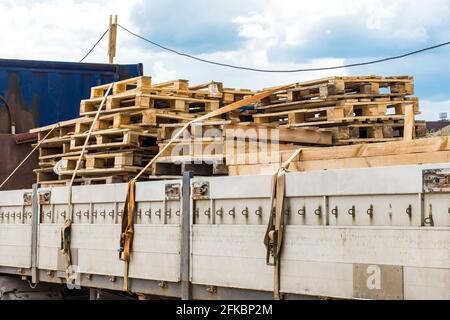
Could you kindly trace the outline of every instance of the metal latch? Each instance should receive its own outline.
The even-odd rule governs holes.
[[[51,195],[51,191],[47,190],[41,190],[43,191],[39,191],[39,204],[50,204]]]
[[[193,182],[192,185],[192,198],[195,200],[209,199],[209,182],[203,181],[199,181],[201,182]]]
[[[32,205],[32,192],[26,192],[23,195],[23,199],[25,207],[26,206],[28,206]]]
[[[446,192],[450,191],[450,169],[441,169],[423,170],[423,184],[424,192]]]
[[[180,200],[181,198],[181,185],[179,184],[166,184],[165,187],[165,194],[166,200]]]

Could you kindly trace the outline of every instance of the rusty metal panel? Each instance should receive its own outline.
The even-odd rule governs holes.
[[[15,135],[9,134],[0,134],[0,181],[2,182],[17,166],[29,153],[32,150],[31,143],[16,144]],[[26,189],[31,188],[32,184],[36,182],[36,177],[33,171],[38,167],[38,156],[37,152],[30,157],[2,189],[3,190]]]
[[[365,264],[353,264],[353,292],[354,298],[384,300],[403,300],[403,267],[401,266],[373,265]]]

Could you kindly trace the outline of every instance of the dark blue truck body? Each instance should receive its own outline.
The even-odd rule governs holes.
[[[26,134],[30,129],[55,123],[61,121],[79,117],[80,100],[90,98],[90,87],[120,80],[143,75],[143,64],[124,65],[60,62],[40,61],[8,60],[0,59],[0,183],[9,175],[31,150],[31,143],[35,142],[32,135]],[[36,151],[16,173],[12,179],[1,190],[28,188],[37,181],[33,169],[38,168],[38,154]],[[16,134],[11,134],[12,128],[14,122]]]
[[[11,111],[10,113],[2,101],[0,101],[0,133],[10,133],[11,116],[16,125],[16,133],[26,132],[32,128],[43,126],[78,117],[80,100],[90,97],[90,87],[124,79],[143,75],[143,64],[121,65],[63,62],[14,60],[0,59],[0,94],[9,104]]]

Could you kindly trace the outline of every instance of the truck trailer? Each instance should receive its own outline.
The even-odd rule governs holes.
[[[436,164],[292,172],[286,173],[283,212],[283,249],[280,258],[279,283],[264,240],[271,213],[272,175],[260,175],[217,177],[195,177],[187,171],[181,179],[138,182],[135,190],[136,211],[134,223],[134,239],[128,271],[128,291],[139,298],[164,297],[187,299],[274,299],[274,291],[279,291],[279,299],[450,299],[450,163]],[[35,183],[31,189],[0,191],[0,271],[3,275],[0,289],[1,299],[62,298],[67,288],[88,288],[94,300],[102,291],[124,293],[125,262],[119,259],[121,227],[127,193],[127,183],[115,183],[104,185],[72,186],[73,222],[71,232],[71,264],[69,273],[61,248],[61,229],[68,214],[69,187],[42,188]]]

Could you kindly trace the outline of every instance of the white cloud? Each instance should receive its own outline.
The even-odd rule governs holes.
[[[417,115],[417,119],[422,120],[429,120],[438,121],[439,119],[439,114],[442,113],[447,113],[449,118],[450,118],[450,100],[446,101],[432,101],[424,99],[423,98],[420,102],[420,109],[422,114],[418,116]]]
[[[160,82],[164,82],[180,78],[178,72],[175,70],[169,70],[165,67],[164,62],[160,61],[157,61],[153,63],[153,69],[152,67],[153,72],[151,74],[153,78],[152,80],[156,83]]]
[[[254,15],[246,17],[241,16],[231,19],[235,24],[239,25],[239,31],[238,36],[248,39],[266,40],[270,38],[275,36],[275,32],[268,21],[263,16],[259,15]]]
[[[72,0],[70,1],[0,1],[0,29],[4,31],[0,33],[0,57],[15,59],[34,59],[68,61],[78,61],[96,41],[108,26],[109,14],[115,14],[120,13],[119,22],[124,24],[133,26],[132,20],[128,13],[129,9],[140,0],[122,1],[118,0],[78,1]],[[89,61],[98,61],[107,62],[106,47],[105,40],[93,54]]]
[[[240,35],[245,38],[251,38],[248,32],[242,32],[242,30],[248,31],[249,25],[254,30],[269,30],[274,40],[279,39],[278,45],[285,47],[302,45],[307,43],[308,39],[319,36],[315,31],[316,27],[326,19],[334,17],[347,17],[355,23],[360,22],[366,29],[360,32],[382,32],[386,38],[395,39],[401,42],[409,41],[420,42],[427,40],[429,28],[444,25],[448,26],[448,16],[450,12],[449,2],[445,0],[416,1],[412,0],[336,0],[332,1],[326,0],[304,1],[288,0],[286,1],[269,1],[260,6],[260,11],[256,14],[242,15],[233,20],[241,30]],[[254,32],[253,39],[260,39],[261,32]],[[264,36],[263,40],[268,39]]]
[[[367,59],[360,56],[338,56],[331,50],[324,53],[319,50],[317,58],[305,59],[299,57],[303,51],[309,49],[312,42],[321,42],[345,36],[342,32],[355,31],[363,36],[367,34],[380,34],[392,48],[396,54],[402,46],[419,47],[431,38],[448,41],[450,7],[448,0],[415,1],[411,0],[317,0],[313,1],[299,0],[259,0],[257,6],[247,4],[229,14],[224,3],[208,2],[208,6],[217,6],[216,10],[205,10],[205,17],[210,12],[217,12],[223,20],[229,20],[234,36],[242,40],[237,47],[200,54],[199,57],[221,62],[264,69],[294,69],[345,64],[348,58],[355,58],[360,61]],[[0,28],[5,31],[0,34],[0,58],[69,61],[78,61],[94,43],[107,27],[109,14],[119,14],[119,23],[137,32],[143,29],[132,14],[132,9],[144,0],[114,0],[24,1],[0,1]],[[253,89],[333,75],[345,75],[351,71],[345,69],[312,73],[290,74],[255,73],[208,65],[162,51],[139,40],[119,28],[116,63],[143,63],[146,74],[151,75],[156,83],[179,78],[189,79],[193,84],[214,80],[223,82],[227,86]],[[448,101],[433,102],[431,97],[423,96],[422,101],[423,118],[436,119],[439,109],[448,108]],[[203,23],[192,19],[180,19],[178,27],[196,31],[215,23],[215,17],[211,15]],[[107,47],[105,38],[86,61],[91,62],[107,62]],[[355,26],[354,30],[342,30],[339,24],[332,21],[347,21],[349,26]],[[149,29],[164,35],[173,31],[158,25],[158,29]],[[167,20],[178,21],[176,12],[167,11]],[[397,69],[381,66],[377,70],[391,74]],[[424,65],[416,66],[411,62],[410,67],[411,73],[424,69]],[[274,53],[293,49],[294,53],[283,56]],[[427,66],[431,75],[438,71]],[[190,37],[188,33],[181,33],[181,37]],[[202,3],[197,3],[198,8],[203,8]],[[159,23],[164,23],[164,19],[158,19]],[[152,19],[150,9],[148,20]],[[204,38],[205,45],[210,39]],[[233,2],[230,6],[240,5]],[[347,46],[356,45],[348,42]]]

